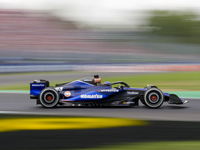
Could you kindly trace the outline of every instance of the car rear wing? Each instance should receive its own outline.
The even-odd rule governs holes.
[[[44,80],[40,79],[41,80],[34,80],[33,83],[30,83],[30,98],[33,99],[38,99],[39,96],[41,92],[44,88],[49,87],[49,81]]]

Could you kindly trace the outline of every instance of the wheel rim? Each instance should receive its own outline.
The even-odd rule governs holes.
[[[156,97],[158,96],[154,95],[152,97],[151,95],[151,100],[154,101],[158,98]]]
[[[54,102],[55,98],[54,94],[50,92],[48,92],[44,94],[44,99],[45,103],[50,103]]]
[[[48,95],[46,99],[50,101],[50,99],[51,101],[53,97],[50,95]]]
[[[152,93],[150,93],[148,97],[149,97],[149,101],[152,103],[157,103],[158,102],[160,98],[158,94],[154,92]]]

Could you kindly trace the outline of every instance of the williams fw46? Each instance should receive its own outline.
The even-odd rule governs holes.
[[[101,78],[97,75],[95,75],[94,78],[85,78],[62,84],[58,84],[54,87],[49,87],[49,81],[43,80],[36,80],[32,83],[30,83],[30,99],[36,99],[37,103],[47,108],[55,107],[59,105],[67,104],[69,106],[129,106],[138,105],[139,100],[145,105],[150,108],[159,108],[164,102],[168,102],[170,104],[184,104],[188,102],[188,101],[178,97],[177,95],[173,94],[164,93],[159,89],[155,86],[150,85],[146,87],[142,88],[131,88],[127,83],[120,81],[111,83],[107,81],[101,84]]]

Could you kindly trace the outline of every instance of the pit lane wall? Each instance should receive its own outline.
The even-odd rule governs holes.
[[[55,71],[83,71],[102,72],[162,72],[181,71],[200,71],[200,64],[129,64],[109,65],[102,64],[96,65],[71,65],[61,64],[58,64],[54,65],[6,65],[0,66],[0,73],[6,73],[25,72],[36,72]]]

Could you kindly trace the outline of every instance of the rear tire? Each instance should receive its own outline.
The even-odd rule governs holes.
[[[149,107],[150,108],[158,108],[162,105],[164,101],[164,97],[162,91],[156,88],[150,88],[152,89],[147,90],[144,96],[144,101],[145,105]]]
[[[48,88],[50,87],[46,88],[40,93],[39,100],[42,106],[48,108],[56,107],[57,103],[58,105],[59,99],[59,95],[57,91],[52,88]]]

